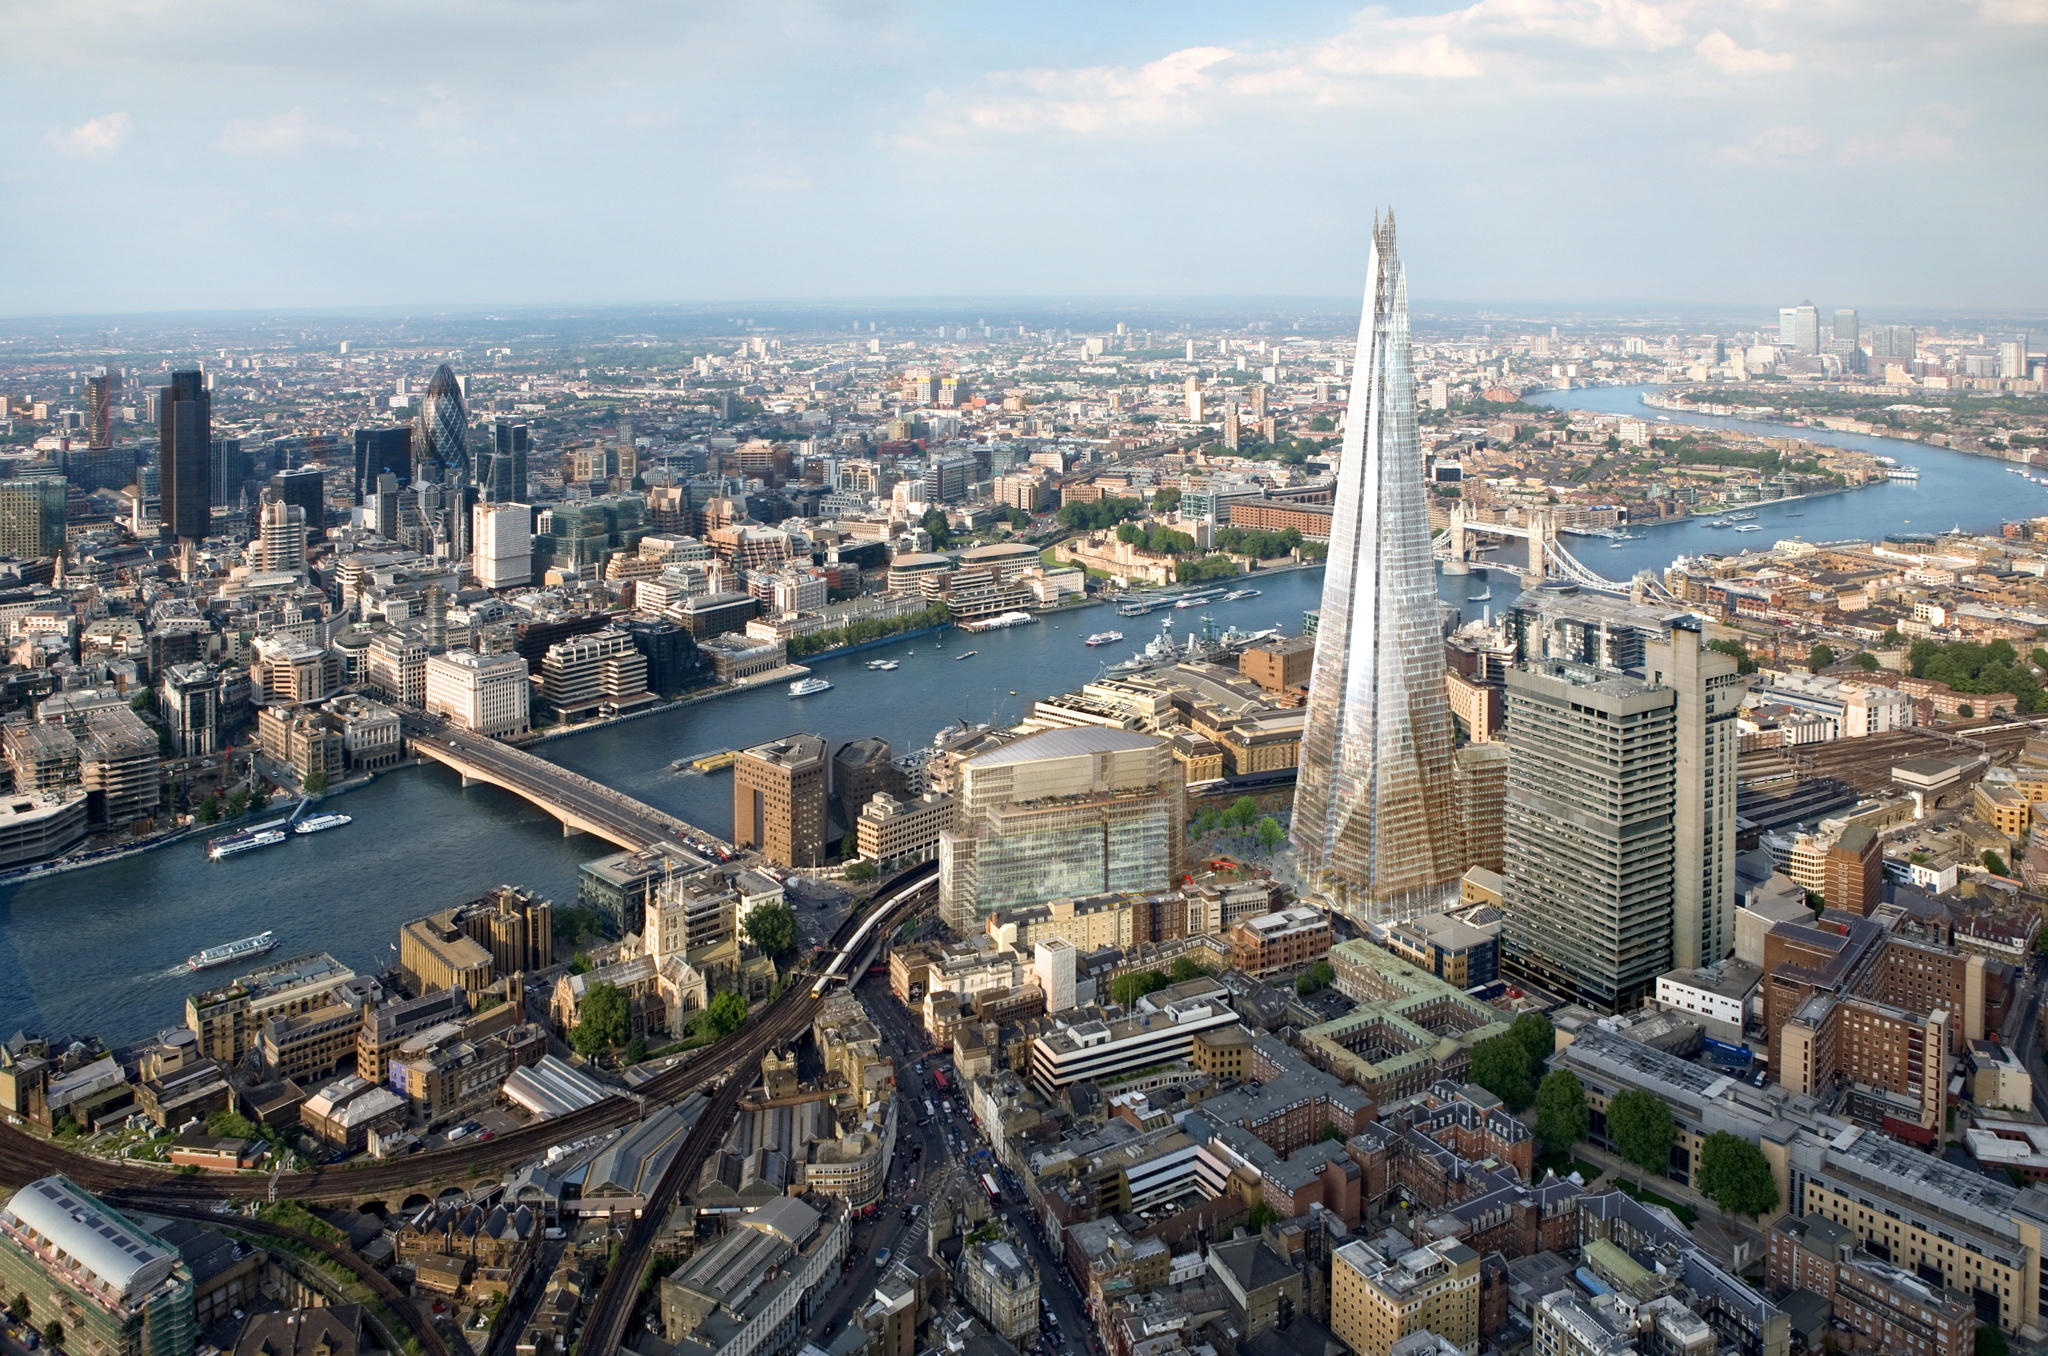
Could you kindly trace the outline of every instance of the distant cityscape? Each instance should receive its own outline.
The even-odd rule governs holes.
[[[1953,1356],[2048,1342],[2048,1100],[2039,1015],[2048,849],[2048,570],[2048,362],[2030,336],[1797,303],[1727,333],[1414,316],[1392,216],[1374,222],[1357,340],[1298,313],[1096,325],[851,314],[800,328],[616,316],[617,332],[528,333],[500,318],[321,319],[108,328],[89,352],[40,328],[0,334],[1,882],[60,891],[94,946],[123,946],[93,906],[136,861],[233,901],[246,937],[157,911],[189,993],[151,1028],[51,1029],[33,1009],[1,1014],[1,1346],[115,1356],[482,1355],[1448,1356],[1860,1350]],[[358,823],[367,787],[437,777],[538,811],[580,846],[573,898],[495,873],[429,898],[405,834]],[[308,946],[307,852],[342,843],[380,929],[343,956]],[[648,744],[688,711],[713,732],[647,777],[574,759],[600,732]],[[1097,672],[1065,690],[1031,690],[1036,655],[1082,652]],[[1970,484],[1968,525],[1902,516],[1945,480]],[[879,735],[879,708],[917,710],[929,743]]]

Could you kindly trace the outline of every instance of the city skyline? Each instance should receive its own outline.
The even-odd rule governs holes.
[[[184,12],[121,8],[80,27],[62,8],[20,14],[0,132],[19,152],[22,199],[53,205],[0,226],[0,248],[36,264],[10,291],[8,310],[35,314],[227,306],[585,302],[724,296],[880,296],[1113,289],[1150,295],[1324,293],[1341,277],[1369,202],[1399,200],[1427,248],[1414,259],[1444,297],[1864,296],[1873,304],[2041,304],[2043,269],[2008,231],[2042,206],[2041,137],[2025,100],[2048,27],[2024,4],[1962,2],[1849,16],[1741,5],[1703,14],[1672,4],[1409,5],[1383,12],[1312,0],[1247,13],[1209,4],[1039,11],[1029,25],[914,3],[849,9],[789,2],[636,18],[507,12],[447,0],[410,16],[408,41],[395,45],[382,18],[347,6],[305,6],[286,18],[215,6]],[[1289,211],[1259,193],[1221,195],[1153,230],[1159,204],[1206,185],[1221,162],[1287,175]],[[499,211],[503,188],[554,164],[576,166],[568,212]],[[112,208],[140,193],[167,205],[168,232]],[[836,204],[828,248],[808,204]],[[1019,193],[1020,183],[1091,186]]]

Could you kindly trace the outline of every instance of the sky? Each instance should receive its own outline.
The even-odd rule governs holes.
[[[2048,119],[2048,0],[1419,0],[1367,8],[1305,0],[1037,0],[0,0],[0,314],[77,314],[226,308],[675,302],[726,299],[1000,296],[1352,295],[1361,288],[1372,212],[1392,206],[1417,299],[1669,301],[2025,309],[2048,303]]]

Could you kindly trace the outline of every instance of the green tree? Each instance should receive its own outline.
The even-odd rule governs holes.
[[[1975,1356],[2009,1356],[2009,1345],[2003,1331],[1995,1325],[1981,1325],[1976,1329],[1974,1350]]]
[[[748,914],[745,920],[745,929],[749,940],[764,954],[778,959],[795,950],[796,934],[793,910],[785,903],[757,907]]]
[[[140,714],[148,714],[153,706],[153,693],[148,689],[142,689],[131,699],[130,708]]]
[[[1336,1141],[1342,1141],[1345,1137],[1341,1129],[1333,1122],[1325,1122],[1320,1129],[1317,1136],[1317,1142]]]
[[[308,796],[318,796],[323,794],[328,790],[329,780],[326,774],[321,771],[315,771],[307,776],[304,780],[302,786],[303,793]]]
[[[1321,986],[1317,984],[1311,975],[1306,972],[1296,977],[1295,986],[1298,995],[1307,996],[1316,992]]]
[[[1183,955],[1175,958],[1170,968],[1170,978],[1173,983],[1183,983],[1206,976],[1211,973],[1207,967],[1199,964],[1189,956]],[[2044,932],[2042,936],[2048,936],[2048,932]]]
[[[1128,1007],[1144,996],[1166,987],[1169,981],[1166,975],[1156,970],[1140,970],[1117,976],[1110,981],[1109,992],[1111,1000],[1120,1005]]]
[[[919,524],[930,536],[934,550],[943,550],[951,543],[951,531],[949,522],[944,512],[936,507],[928,509]]]
[[[1811,648],[1808,658],[1808,664],[1810,671],[1817,673],[1834,664],[1836,660],[1835,651],[1826,643],[1818,643]]]
[[[1986,849],[1981,854],[1980,860],[1985,868],[1993,874],[2002,877],[2009,875],[2007,864],[1994,850]]]
[[[1335,974],[1333,967],[1326,960],[1319,960],[1310,967],[1308,973],[1319,986],[1328,986],[1334,982]]]
[[[705,1016],[715,1037],[721,1039],[740,1029],[746,1021],[748,1005],[744,996],[735,991],[726,991],[713,996],[705,1011]]]
[[[648,1047],[644,1037],[636,1035],[626,1042],[624,1053],[625,1064],[632,1065],[644,1062],[648,1056]]]
[[[1751,674],[1757,671],[1757,666],[1741,642],[1733,639],[1724,638],[1708,642],[1707,648],[1730,656],[1737,660],[1739,674]]]
[[[1333,431],[1335,427],[1334,421],[1327,414],[1318,414],[1311,419],[1308,426],[1309,430],[1313,432],[1326,432]]]
[[[587,973],[595,967],[587,955],[578,952],[570,958],[569,965],[569,970],[572,975],[579,975]]]
[[[208,795],[200,801],[195,810],[195,817],[200,824],[209,825],[216,823],[220,819],[221,808],[219,798],[213,795]]]
[[[272,794],[270,786],[266,783],[260,781],[255,784],[253,791],[250,793],[248,802],[249,808],[260,811],[267,806]]]
[[[1181,489],[1174,487],[1160,487],[1153,495],[1150,507],[1154,513],[1165,513],[1177,509],[1181,499]]]
[[[624,1043],[630,1035],[630,1007],[625,992],[609,981],[598,981],[589,986],[583,998],[578,1022],[572,1034],[571,1043],[577,1052],[589,1059]]]
[[[864,883],[876,879],[879,873],[874,863],[861,859],[846,865],[844,875],[847,880],[857,883]]]
[[[30,1300],[25,1293],[18,1292],[8,1307],[7,1312],[11,1319],[17,1323],[28,1323],[32,1317],[32,1309]]]
[[[1524,1047],[1529,1056],[1532,1069],[1539,1069],[1555,1050],[1554,1028],[1550,1018],[1539,1013],[1525,1013],[1518,1016],[1510,1026],[1509,1035]]]
[[[1263,853],[1270,854],[1286,840],[1286,832],[1276,819],[1270,816],[1264,816],[1257,823],[1255,834],[1256,840]]]
[[[229,793],[226,802],[226,810],[229,817],[241,816],[250,806],[252,797],[250,792],[243,788],[237,788]]]
[[[1224,825],[1235,832],[1241,833],[1250,828],[1259,815],[1258,805],[1251,796],[1241,796],[1223,813],[1222,818]]]
[[[1757,1144],[1727,1131],[1715,1131],[1702,1144],[1701,1156],[1694,1182],[1695,1187],[1727,1213],[1755,1217],[1775,1209],[1780,1196],[1768,1162]]]
[[[1861,670],[1865,672],[1874,672],[1881,667],[1880,662],[1874,654],[1867,652],[1860,652],[1853,657],[1852,662]]]
[[[52,1318],[42,1327],[42,1334],[45,1345],[53,1350],[60,1348],[65,1340],[65,1331],[60,1319]]]
[[[1895,648],[1903,643],[1903,636],[1896,627],[1888,627],[1883,634],[1882,642],[1885,646]]]
[[[842,838],[840,845],[840,855],[843,860],[850,860],[860,855],[857,829],[849,829]]]
[[[1279,1222],[1281,1217],[1276,1209],[1262,1198],[1252,1206],[1247,1218],[1247,1225],[1250,1231],[1255,1234],[1263,1232],[1270,1225]]]
[[[221,1138],[255,1139],[261,1136],[261,1128],[253,1122],[231,1110],[223,1109],[212,1114],[207,1121],[208,1134]]]
[[[1670,1152],[1676,1138],[1676,1125],[1668,1105],[1648,1091],[1628,1089],[1617,1093],[1611,1101],[1607,1113],[1607,1136],[1621,1157],[1644,1173],[1663,1174],[1668,1168]]]
[[[1471,1050],[1469,1076],[1471,1081],[1501,1099],[1509,1112],[1517,1114],[1529,1106],[1534,1097],[1534,1089],[1531,1079],[1533,1066],[1526,1047],[1510,1033],[1478,1042]]]
[[[1565,1150],[1585,1138],[1590,1126],[1590,1113],[1581,1083],[1571,1071],[1558,1069],[1545,1076],[1536,1090],[1537,1136],[1553,1151]]]

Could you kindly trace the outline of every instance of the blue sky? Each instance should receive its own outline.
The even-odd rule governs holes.
[[[1349,295],[1359,288],[1372,206],[1396,206],[1415,296],[1442,299],[1624,299],[2025,308],[2048,303],[2040,222],[2048,203],[2048,147],[2038,89],[2048,64],[2048,0],[1496,0],[1364,8],[1299,0],[1001,4],[863,0],[0,0],[0,141],[8,150],[0,240],[0,314],[221,307],[621,302],[738,298],[1139,294]]]

